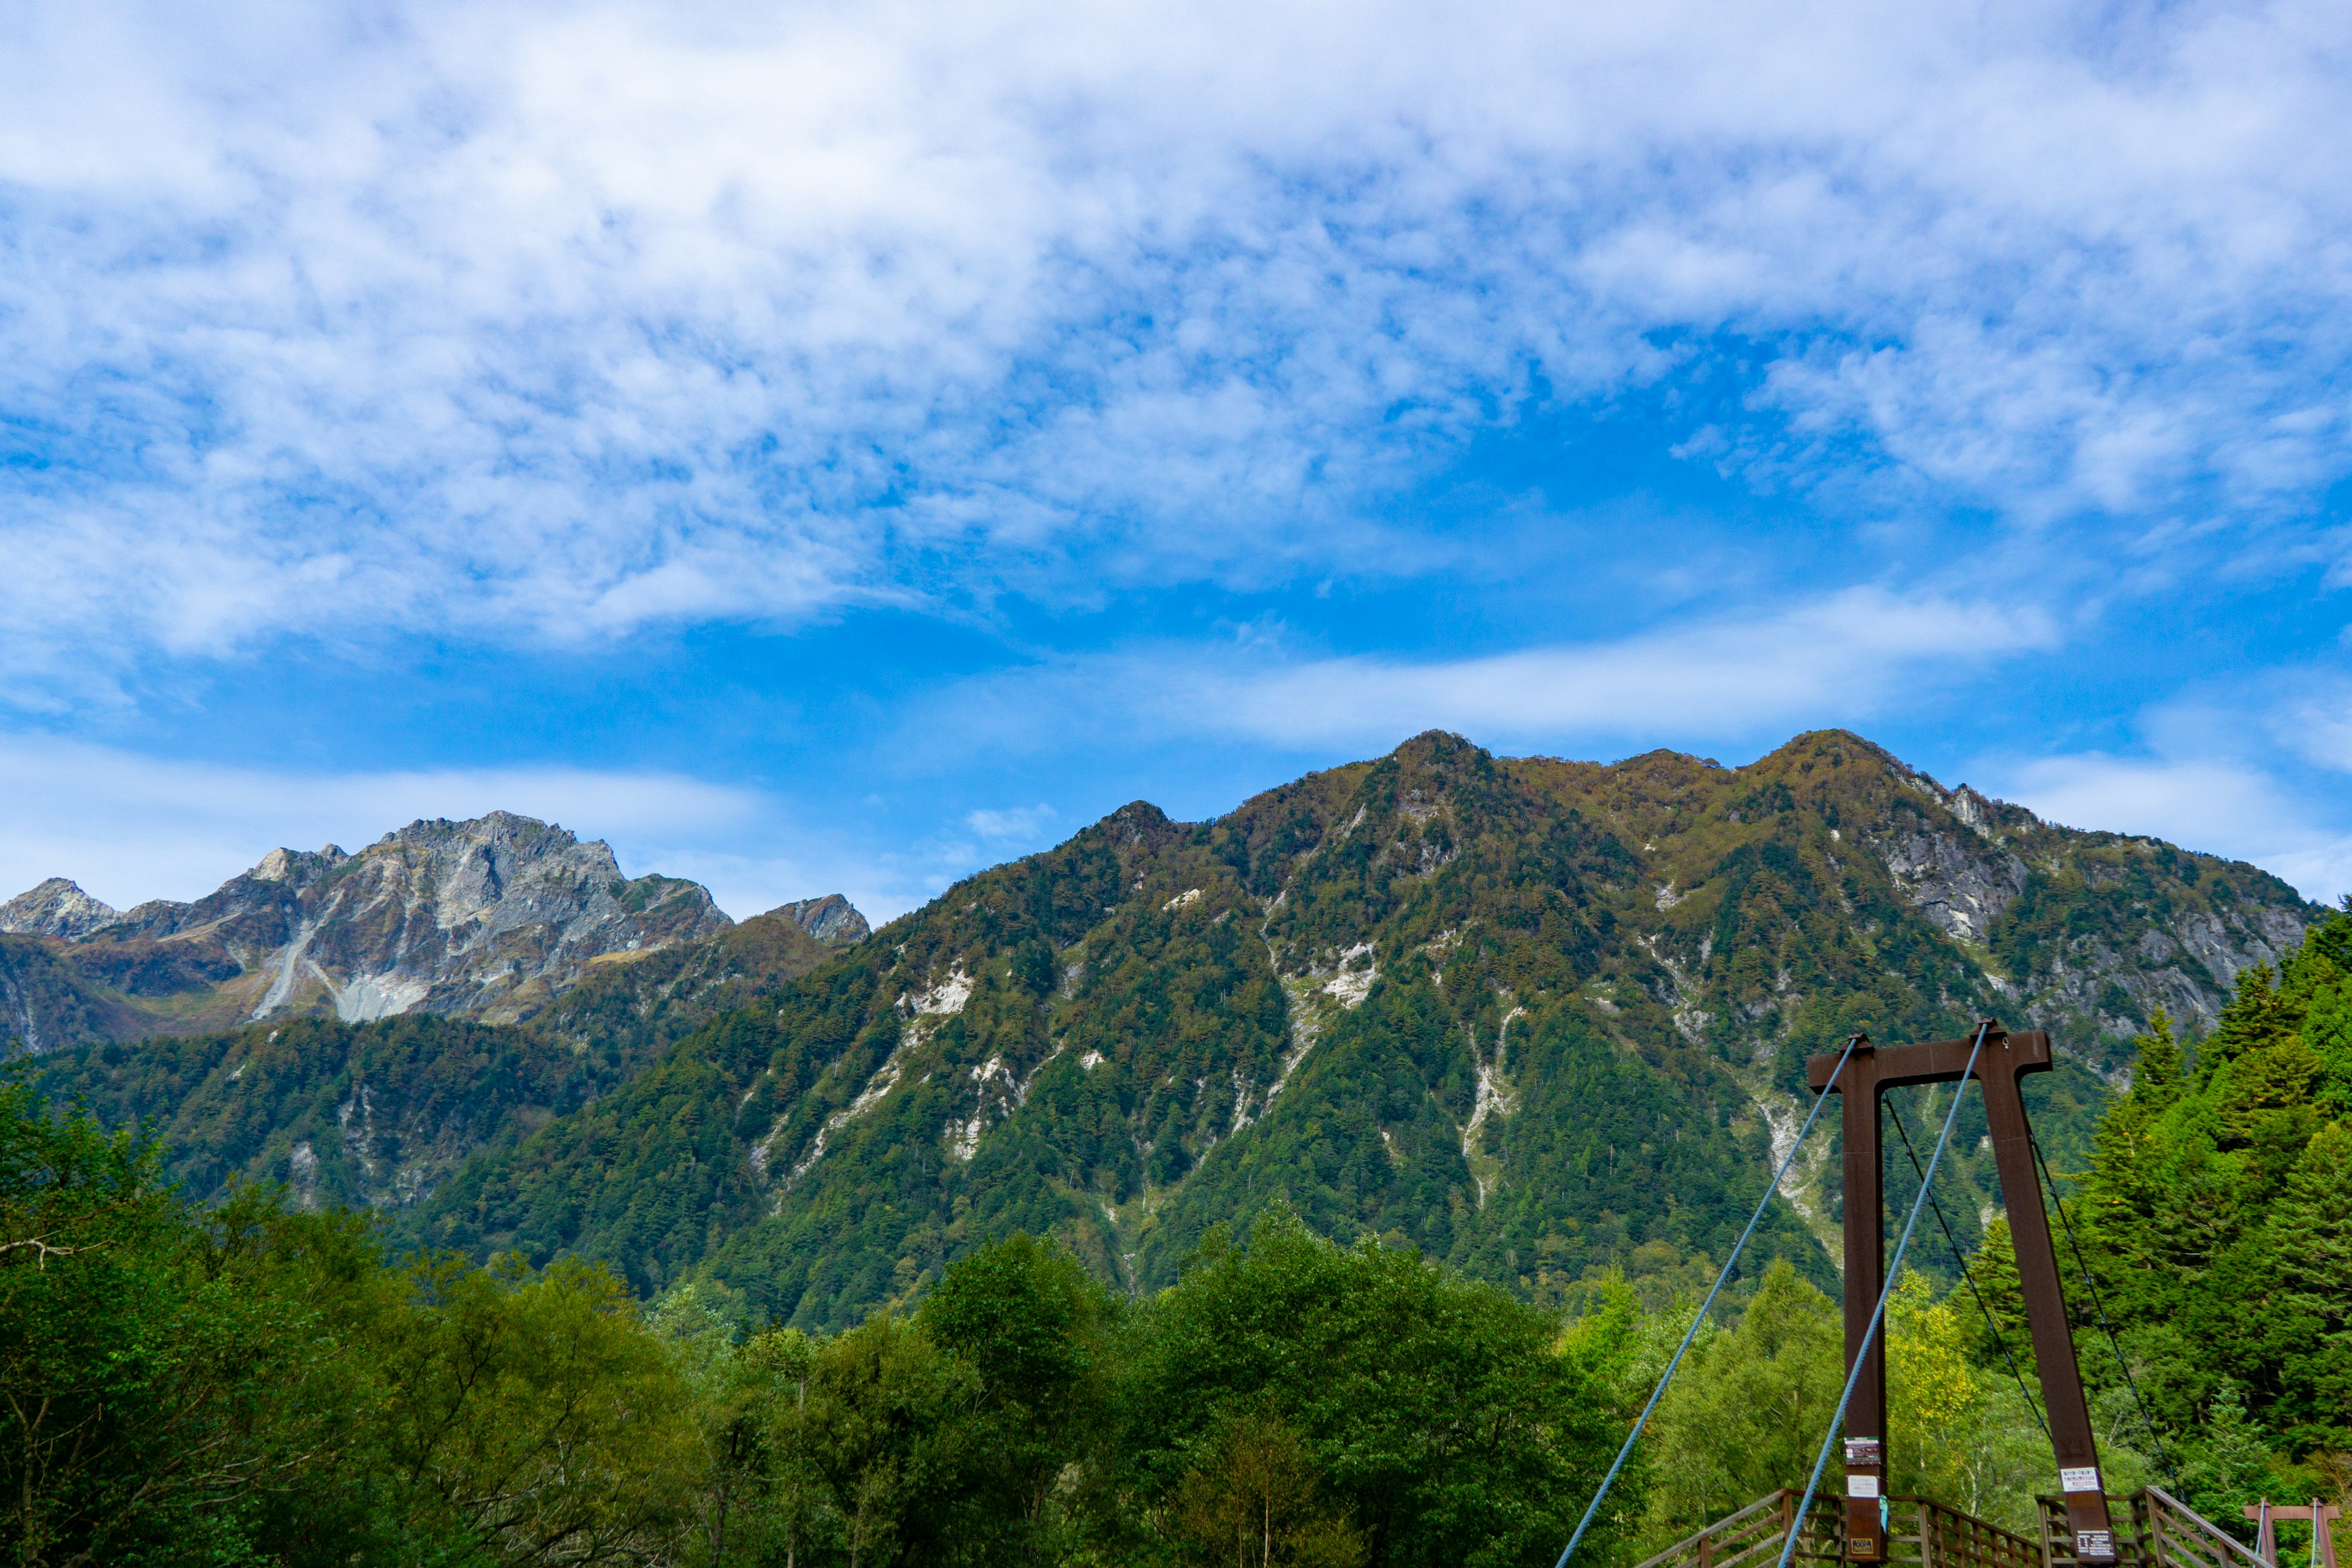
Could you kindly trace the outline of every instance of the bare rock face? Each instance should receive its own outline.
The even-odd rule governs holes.
[[[63,878],[51,878],[0,905],[0,932],[49,936],[77,942],[120,918],[120,911],[84,892],[76,883]]]
[[[793,901],[769,912],[798,926],[818,942],[845,944],[862,940],[870,934],[870,927],[865,917],[843,895],[836,893],[815,899]]]
[[[49,990],[97,995],[110,1010],[106,1025],[60,1027],[34,1006],[11,1007],[13,1032],[28,1042],[99,1032],[114,1037],[209,1030],[281,1015],[330,1014],[355,1022],[421,1010],[499,1022],[530,1016],[583,978],[593,960],[645,953],[719,935],[733,924],[698,883],[658,876],[625,879],[608,846],[527,817],[499,811],[471,821],[419,820],[353,855],[331,845],[312,853],[279,848],[206,897],[188,904],[157,900],[117,914],[59,880],[47,883],[5,906],[18,930],[52,940],[22,961],[45,963],[61,976]]]
[[[1947,795],[1932,789],[1932,781],[1926,783],[1957,821],[1942,825],[1916,818],[1864,840],[1878,855],[1894,882],[1915,907],[1947,935],[1964,942],[1983,942],[2028,882],[2028,868],[1987,824],[2004,803],[1989,801],[1964,786]]]
[[[2297,944],[2316,911],[2256,872],[2144,837],[2063,827],[1965,786],[1950,789],[1881,753],[1902,785],[1859,837],[1907,903],[1975,957],[1991,984],[2039,1026],[2091,1024],[2095,1032],[2123,1036],[2137,1030],[2158,1007],[2198,1033],[2211,1027],[2242,970],[2276,963]]]

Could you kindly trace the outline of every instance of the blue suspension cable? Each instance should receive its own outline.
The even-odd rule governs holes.
[[[1965,1092],[1990,1027],[1990,1021],[1981,1024],[1969,1059],[1955,1091],[1954,1100],[1890,1264],[1870,1321],[1783,1546],[1777,1568],[1788,1568],[1828,1458],[1841,1428],[1862,1369],[1868,1363],[1870,1348],[1881,1327],[1885,1308],[1900,1272],[1903,1258],[1927,1199],[1932,1180],[1948,1143]]]
[[[1738,1258],[1801,1147],[1829,1092],[1863,1036],[1851,1036],[1833,1072],[1804,1121],[1798,1134],[1686,1331],[1681,1342],[1555,1567],[1564,1568],[1592,1522],[1602,1501],[1626,1461],[1686,1352],[1706,1317],[1707,1310],[1730,1275]]]

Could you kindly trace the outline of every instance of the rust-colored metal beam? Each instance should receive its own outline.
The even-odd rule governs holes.
[[[2079,1560],[2114,1562],[2116,1552],[2047,1216],[2035,1171],[2021,1079],[2053,1068],[2049,1036],[2039,1031],[2011,1034],[1989,1020],[1975,1074],[1981,1086],[2061,1480]],[[1958,1080],[1965,1075],[1976,1036],[1855,1052],[1836,1084],[1829,1081],[1839,1058],[1821,1055],[1807,1061],[1811,1088],[1844,1094],[1844,1314],[1849,1373],[1859,1354],[1868,1359],[1847,1415],[1849,1556],[1855,1562],[1885,1561],[1877,1501],[1885,1489],[1885,1398],[1884,1332],[1869,1335],[1870,1321],[1885,1279],[1878,1102],[1886,1088]]]
[[[1835,1084],[1828,1082],[1837,1059],[1819,1068],[1817,1091],[1833,1088],[1843,1094],[1843,1142],[1845,1367],[1853,1375],[1857,1355],[1864,1359],[1846,1411],[1844,1455],[1847,1478],[1846,1539],[1848,1558],[1856,1562],[1884,1562],[1887,1556],[1879,1505],[1885,1489],[1886,1394],[1883,1333],[1873,1335],[1872,1323],[1884,1283],[1885,1248],[1880,1132],[1881,1053],[1863,1036]]]
[[[2279,1563],[2274,1525],[2281,1521],[2311,1522],[2315,1530],[2311,1561],[2322,1568],[2338,1568],[2332,1527],[2342,1516],[2341,1507],[2315,1499],[2309,1505],[2273,1505],[2266,1499],[2257,1505],[2243,1505],[2242,1516],[2258,1522],[2257,1554],[2271,1565]]]

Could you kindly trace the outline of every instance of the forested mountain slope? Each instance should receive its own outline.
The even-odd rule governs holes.
[[[0,905],[0,1029],[37,1052],[89,1041],[215,1031],[261,1019],[320,1016],[358,1022],[418,1011],[507,1023],[536,1014],[611,957],[643,954],[717,936],[731,923],[698,883],[660,876],[624,879],[608,846],[516,814],[495,812],[478,819],[415,821],[354,855],[331,845],[314,852],[280,849],[194,903],[156,900],[118,912],[58,878]]]
[[[52,1053],[38,1062],[41,1087],[64,1100],[80,1100],[111,1124],[137,1121],[163,1142],[170,1174],[194,1199],[215,1198],[231,1179],[285,1181],[299,1204],[404,1207],[425,1197],[469,1154],[513,1142],[641,1071],[667,1047],[709,1019],[812,969],[866,932],[865,920],[838,895],[759,915],[702,941],[591,966],[588,977],[524,1025],[492,1025],[422,1012],[362,1024],[310,1016],[208,1036],[89,1045]]]
[[[2235,1406],[2242,1436],[2265,1438],[2344,1484],[2343,1456],[2352,1449],[2352,915],[2338,914],[2318,928],[2278,973],[2263,965],[2242,974],[2235,1001],[2189,1059],[2163,1028],[2145,1038],[2141,1071],[2098,1131],[2097,1149],[2076,1204],[2092,1262],[2107,1284],[2104,1303],[2158,1421],[2183,1428]],[[2259,1475],[2241,1476],[2233,1506],[2272,1493]]]
[[[1165,1282],[1213,1224],[1246,1220],[1280,1196],[1328,1236],[1389,1236],[1547,1300],[1611,1261],[1671,1277],[1694,1253],[1720,1258],[1766,1167],[1772,1128],[1790,1124],[1802,1056],[1860,1026],[1886,1040],[1956,1034],[1980,1015],[2048,1026],[2094,1068],[2160,1003],[2189,1020],[2215,1016],[2239,968],[2273,960],[2318,912],[2268,874],[2146,840],[2058,828],[1965,791],[1946,791],[1854,735],[1811,733],[1739,770],[1661,752],[1613,765],[1500,759],[1444,733],[1267,792],[1213,822],[1185,826],[1139,802],[1051,851],[979,875],[797,981],[677,1042],[647,1070],[510,1149],[487,1150],[412,1213],[410,1236],[442,1245],[608,1258],[643,1289],[703,1268],[793,1321],[842,1323],[904,1293],[971,1246],[1017,1228],[1062,1236],[1103,1276],[1132,1289]],[[1785,1253],[1822,1276],[1807,1206],[1777,1211],[1755,1260]],[[2055,1120],[2099,1097],[2098,1078],[2084,1069],[2046,1090]]]

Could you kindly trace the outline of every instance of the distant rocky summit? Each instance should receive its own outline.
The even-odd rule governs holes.
[[[84,892],[77,884],[63,878],[51,878],[0,906],[0,932],[50,936],[79,942],[120,918],[120,911]]]
[[[791,902],[769,912],[792,921],[818,942],[839,942],[860,941],[871,933],[865,917],[839,893],[822,898]]]
[[[582,980],[593,962],[616,962],[717,937],[733,925],[699,883],[656,875],[624,877],[608,845],[509,812],[467,820],[418,820],[352,855],[333,845],[310,853],[281,848],[194,903],[156,900],[118,912],[64,879],[52,879],[0,907],[0,1026],[36,1051],[83,1039],[197,1033],[282,1016],[330,1015],[354,1022],[422,1011],[504,1023],[532,1016]],[[837,895],[789,906],[793,921],[820,941],[853,940],[866,931],[863,916]]]

